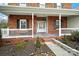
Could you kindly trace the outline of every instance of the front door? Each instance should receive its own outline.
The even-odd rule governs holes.
[[[37,21],[37,32],[46,32],[46,21]]]

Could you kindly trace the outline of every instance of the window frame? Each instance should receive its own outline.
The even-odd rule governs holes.
[[[26,7],[26,3],[20,3],[19,6]]]
[[[27,27],[27,20],[25,19],[20,19],[19,26],[20,29],[26,29]],[[22,20],[24,22],[26,22],[25,27],[26,28],[22,28],[22,22],[21,24]]]
[[[59,20],[55,20],[55,28],[58,29],[59,27]],[[58,24],[57,25],[57,23],[58,23]]]
[[[55,28],[58,29],[59,29],[59,20],[55,20]],[[61,28],[64,28],[64,25],[62,19],[61,22]],[[58,21],[58,28],[56,25],[56,21]]]

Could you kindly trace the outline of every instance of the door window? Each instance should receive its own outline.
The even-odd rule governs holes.
[[[40,29],[44,29],[45,27],[45,22],[39,22],[39,27]]]

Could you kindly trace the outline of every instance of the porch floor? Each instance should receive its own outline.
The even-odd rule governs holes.
[[[58,34],[50,34],[43,32],[41,33],[37,33],[36,32],[35,37],[39,36],[40,37],[55,37],[60,35]]]

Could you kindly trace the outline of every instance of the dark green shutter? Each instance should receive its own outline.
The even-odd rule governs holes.
[[[44,17],[43,20],[46,21],[46,17]]]
[[[29,28],[29,20],[25,20],[27,21],[27,28]]]
[[[17,29],[19,29],[19,21],[21,20],[17,20]]]

